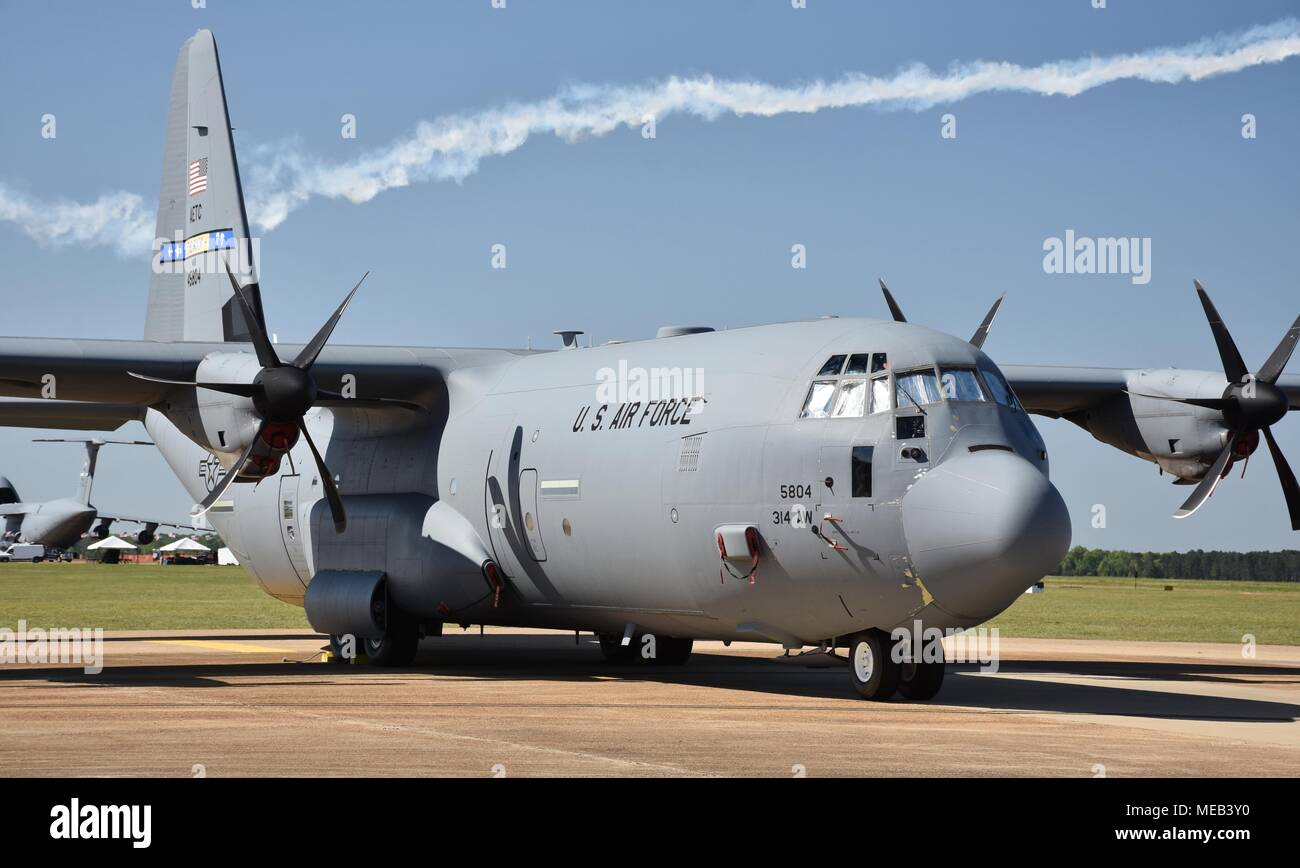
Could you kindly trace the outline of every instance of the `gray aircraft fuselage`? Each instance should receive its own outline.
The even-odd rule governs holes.
[[[97,509],[72,498],[61,498],[30,505],[30,511],[22,515],[0,516],[0,525],[6,538],[56,548],[68,548],[76,544],[91,528],[97,516]],[[0,491],[14,491],[13,487],[6,478],[0,477]]]
[[[308,581],[321,570],[383,570],[394,601],[422,620],[583,629],[606,633],[626,628],[692,638],[763,639],[793,646],[920,620],[928,627],[968,627],[994,616],[1056,565],[1070,543],[1067,509],[1050,483],[1043,439],[1015,400],[992,401],[990,380],[1001,376],[987,355],[964,341],[920,326],[871,320],[832,318],[541,353],[441,350],[446,403],[399,423],[388,413],[332,408],[313,411],[308,424],[338,481],[350,519],[345,533],[334,533],[313,460],[300,442],[272,478],[234,485],[208,516],[267,593],[301,605]],[[984,400],[941,399],[842,418],[802,418],[812,381],[871,380],[870,374],[817,376],[832,355],[885,354],[884,394],[898,394],[891,375],[946,367],[979,372]],[[219,473],[210,455],[153,409],[145,425],[191,495],[200,501]],[[693,371],[692,392],[660,396],[599,392],[603,371]],[[757,574],[719,558],[718,529],[743,525],[756,527],[761,541]],[[476,546],[506,574],[505,590],[496,602],[478,569]],[[239,418],[248,399],[215,396]]]

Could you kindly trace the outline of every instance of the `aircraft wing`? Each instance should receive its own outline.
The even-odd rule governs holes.
[[[155,519],[138,517],[120,513],[97,510],[96,524],[107,522],[118,522],[148,525],[157,528],[171,528],[188,532],[196,530],[192,525],[172,522],[162,521]]]
[[[144,408],[167,401],[189,386],[138,378],[132,373],[161,380],[194,381],[199,363],[211,353],[253,352],[252,345],[228,342],[172,342],[0,337],[0,396],[55,399],[0,402],[0,425],[108,430],[142,416]],[[518,351],[359,346],[327,346],[312,371],[323,389],[340,390],[345,374],[356,378],[359,399],[375,394],[432,408],[439,406],[446,373],[455,368],[498,359]],[[302,345],[279,344],[275,348],[282,358],[293,359]]]
[[[24,515],[33,508],[27,504],[19,503],[0,504],[0,516]]]
[[[1129,387],[1130,378],[1138,374],[1138,369],[1052,366],[1004,365],[1001,369],[1024,407],[1030,412],[1055,418],[1066,414],[1085,410],[1109,399],[1124,394]],[[1277,384],[1288,397],[1292,409],[1300,409],[1300,374],[1282,375]]]
[[[146,407],[135,405],[49,400],[0,400],[0,427],[27,427],[84,431],[113,431],[130,421],[143,419]]]

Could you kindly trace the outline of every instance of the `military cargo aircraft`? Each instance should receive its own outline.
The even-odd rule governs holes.
[[[0,540],[40,545],[52,549],[68,549],[93,529],[94,535],[101,539],[107,537],[114,521],[139,524],[144,526],[135,536],[142,545],[151,542],[159,526],[176,526],[166,522],[115,513],[104,513],[90,503],[99,450],[105,445],[154,445],[149,441],[106,440],[101,438],[83,439],[41,438],[33,442],[72,442],[85,444],[86,459],[81,472],[78,491],[75,496],[40,502],[22,502],[14,485],[6,477],[0,477]]]
[[[438,635],[444,623],[561,628],[595,633],[611,662],[682,664],[696,639],[767,641],[787,647],[848,648],[850,683],[864,699],[931,698],[942,685],[945,664],[936,639],[913,655],[890,632],[920,624],[926,631],[972,627],[994,616],[1057,565],[1071,540],[1068,510],[1048,477],[1048,453],[1029,413],[1067,418],[1113,446],[1154,462],[1195,488],[1179,515],[1194,513],[1235,461],[1247,459],[1263,434],[1273,454],[1294,528],[1300,526],[1300,491],[1268,428],[1300,403],[1300,378],[1280,374],[1300,334],[1299,319],[1261,368],[1251,375],[1204,290],[1200,293],[1224,366],[1224,372],[999,366],[981,349],[996,307],[971,341],[906,322],[898,310],[893,320],[828,318],[718,331],[701,327],[664,328],[655,339],[584,348],[567,332],[562,349],[337,346],[328,339],[358,289],[354,288],[308,344],[275,346],[268,338],[255,262],[241,253],[249,234],[216,46],[210,32],[201,30],[181,48],[173,82],[144,340],[0,338],[0,394],[31,399],[52,382],[57,395],[0,405],[0,420],[69,428],[90,420],[105,427],[139,417],[180,481],[267,594],[304,607],[310,623],[341,646],[354,636],[374,664],[409,664],[421,635]]]

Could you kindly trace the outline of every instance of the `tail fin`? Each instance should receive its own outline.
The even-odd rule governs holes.
[[[180,50],[172,86],[156,230],[144,339],[166,341],[248,341],[248,329],[224,272],[226,256],[241,275],[241,283],[257,283],[255,267],[217,50],[211,31],[199,30]],[[261,299],[252,288],[256,316],[261,316]]]
[[[77,501],[84,505],[89,505],[99,449],[104,445],[155,445],[150,441],[130,441],[120,440],[61,438],[37,438],[32,442],[59,442],[82,443],[86,446],[87,457],[81,473],[77,497]],[[0,487],[0,498],[4,495]],[[0,478],[0,482],[8,481]],[[13,492],[16,501],[16,492]]]

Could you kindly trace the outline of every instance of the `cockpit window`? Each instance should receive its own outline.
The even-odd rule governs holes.
[[[886,412],[892,409],[890,397],[890,386],[888,375],[873,378],[871,382],[870,413]]]
[[[933,368],[924,370],[896,373],[895,400],[899,408],[921,404],[938,403],[942,398]]]
[[[846,358],[846,354],[838,354],[830,357],[818,372],[817,376],[822,377],[838,375],[843,367]]]
[[[872,357],[872,365],[871,370],[872,374],[888,370],[887,353],[874,353]]]
[[[840,388],[835,400],[831,415],[836,418],[845,417],[862,417],[865,408],[867,387],[865,379],[843,379],[840,384]]]
[[[801,418],[824,418],[828,416],[836,389],[836,380],[815,380],[810,386],[803,410],[800,414]]]
[[[1020,405],[1011,389],[999,372],[989,369],[982,369],[985,382],[995,401],[1013,409],[1020,409]]]
[[[950,401],[988,401],[989,399],[984,392],[975,373],[974,369],[965,368],[942,367],[940,371],[940,383],[943,396]]]
[[[864,353],[851,355],[845,372],[847,374],[853,374],[864,375],[869,372],[869,366],[870,354]]]

